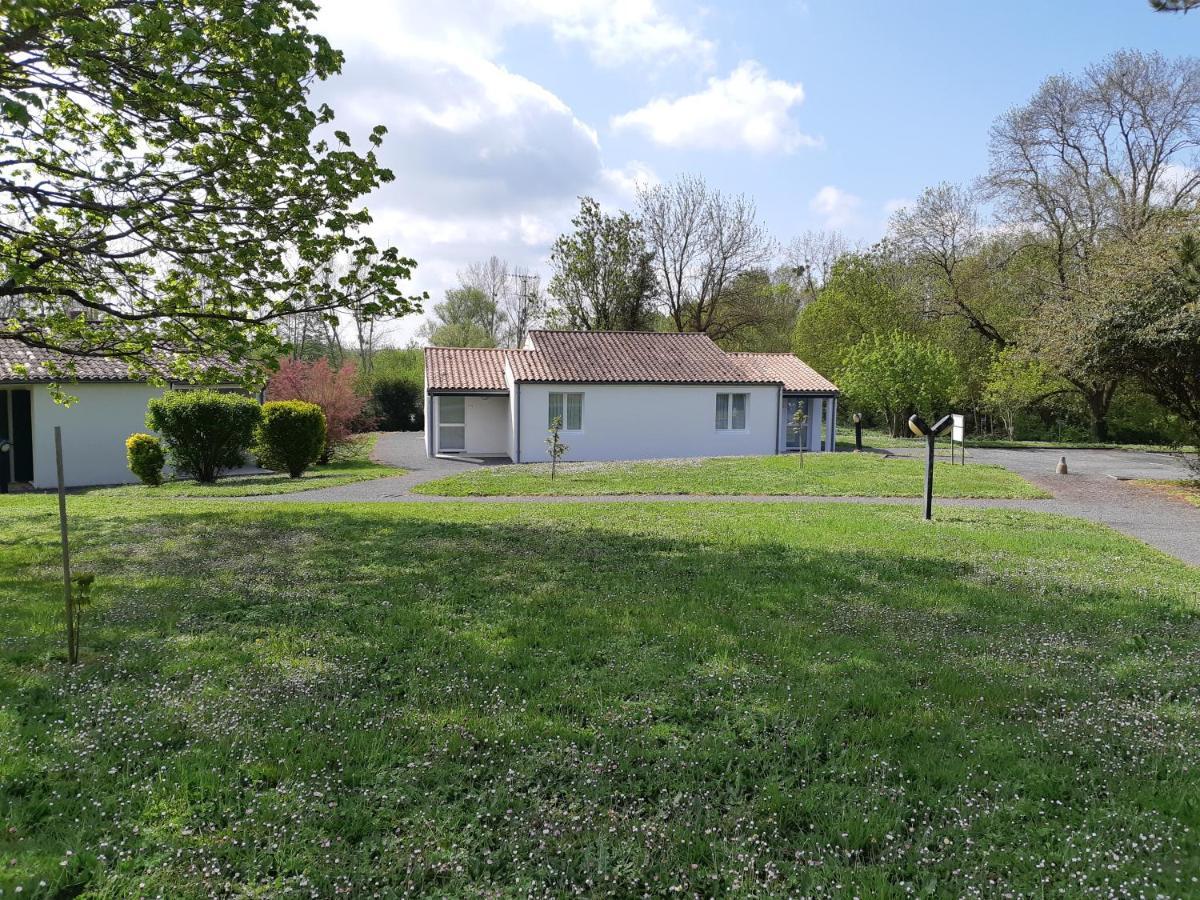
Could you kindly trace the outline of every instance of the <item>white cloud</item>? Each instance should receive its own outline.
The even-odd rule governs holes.
[[[821,188],[810,201],[809,210],[822,217],[822,226],[828,229],[844,229],[857,224],[862,203],[861,198],[833,185],[828,185]]]
[[[898,212],[912,205],[914,201],[910,198],[892,198],[885,202],[883,206],[883,210],[885,217],[889,218]]]
[[[790,115],[792,108],[802,103],[805,94],[801,84],[772,79],[759,62],[743,61],[725,78],[710,78],[705,89],[697,93],[673,99],[659,98],[640,108],[615,117],[611,120],[614,128],[640,131],[656,143],[664,146],[723,150],[748,149],[758,153],[791,152],[800,147],[820,145],[820,140],[802,132]]]
[[[685,58],[707,62],[713,51],[713,44],[682,23],[662,12],[653,0],[508,0],[508,6],[534,20],[540,19],[548,23],[557,38],[564,41],[577,41],[587,46],[594,60],[603,65],[617,65],[640,59],[659,61]]]
[[[606,168],[601,173],[601,180],[611,194],[612,202],[622,206],[633,203],[636,199],[638,188],[645,186],[653,186],[660,183],[659,177],[647,164],[637,161],[632,161],[620,168]]]

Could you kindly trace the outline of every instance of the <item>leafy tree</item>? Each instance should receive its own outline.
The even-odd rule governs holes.
[[[1109,409],[1121,379],[1095,350],[1086,330],[1071,327],[1088,317],[1072,308],[1079,304],[1103,305],[1107,288],[1117,287],[1093,269],[1098,250],[1110,240],[1137,241],[1141,233],[1168,216],[1194,210],[1200,198],[1200,170],[1193,165],[1200,150],[1200,59],[1168,60],[1156,53],[1122,51],[1087,69],[1080,77],[1054,76],[1045,81],[1029,102],[1003,115],[992,128],[990,169],[986,183],[1010,224],[1034,229],[1028,251],[1044,262],[1028,270],[1036,276],[1029,287],[1035,307],[1028,319],[1034,345],[1042,345],[1044,359],[1081,394],[1087,404],[1095,438],[1107,439]]]
[[[551,458],[551,479],[555,479],[557,466],[559,459],[568,452],[569,448],[561,439],[562,421],[561,417],[555,417],[551,422],[546,440],[547,450]]]
[[[1010,440],[1016,439],[1016,422],[1019,414],[1057,392],[1052,383],[1052,377],[1041,364],[1026,358],[1017,350],[1009,348],[996,355],[987,372],[987,380],[983,398],[985,407],[1000,419]]]
[[[1141,383],[1145,390],[1168,410],[1180,415],[1200,458],[1200,241],[1189,233],[1176,244],[1174,257],[1163,271],[1153,276],[1148,289],[1127,291],[1122,303],[1110,305],[1095,331],[1099,352],[1114,366],[1130,373]]]
[[[243,465],[261,414],[259,404],[249,397],[207,390],[169,391],[147,403],[146,427],[158,432],[175,469],[203,483],[213,483],[224,471]]]
[[[455,347],[494,347],[498,345],[503,322],[502,314],[495,299],[477,287],[466,286],[446,291],[446,300],[433,306],[433,318],[423,327],[423,333],[432,345]]]
[[[724,335],[716,340],[724,348],[737,351],[786,352],[791,350],[792,335],[801,305],[801,296],[789,280],[775,277],[765,269],[742,273],[726,287],[719,315],[722,321],[713,332]]]
[[[931,342],[893,329],[889,333],[865,336],[847,353],[837,379],[844,394],[854,403],[881,416],[894,436],[905,433],[905,422],[912,413],[919,413],[930,419],[944,413],[954,391],[957,377],[954,356]]]
[[[12,0],[0,18],[0,269],[0,339],[62,351],[70,357],[120,357],[143,375],[169,360],[174,378],[228,380],[227,367],[251,380],[285,349],[277,325],[294,314],[333,315],[370,285],[369,298],[357,307],[369,315],[400,315],[416,307],[400,290],[414,263],[392,248],[378,248],[360,231],[370,220],[359,199],[393,177],[374,157],[385,129],[372,129],[366,154],[355,153],[345,132],[332,130],[333,110],[307,105],[312,84],[339,72],[343,56],[308,28],[318,9],[312,0],[199,0],[177,3],[88,0]],[[320,274],[339,254],[355,261],[355,286],[323,282]],[[56,374],[70,377],[70,364]]]
[[[907,288],[904,274],[893,260],[880,251],[866,253],[846,254],[839,259],[816,299],[804,307],[797,320],[792,338],[792,349],[799,357],[819,371],[828,374],[840,369],[843,354],[864,337],[897,329],[915,334],[924,327],[917,303]]]
[[[550,314],[551,323],[565,328],[593,331],[622,330],[651,330],[655,321],[654,306],[655,287],[652,260],[640,222],[624,211],[616,215],[604,214],[595,199],[582,197],[578,215],[571,221],[575,231],[557,238],[551,252],[551,262],[554,272],[547,290],[555,305]]]
[[[317,405],[325,415],[326,433],[325,445],[319,461],[327,463],[336,451],[350,442],[355,431],[365,426],[366,398],[356,391],[356,368],[352,362],[347,362],[339,369],[334,369],[325,358],[310,362],[284,360],[269,382],[267,388],[267,399],[273,401],[298,400]]]

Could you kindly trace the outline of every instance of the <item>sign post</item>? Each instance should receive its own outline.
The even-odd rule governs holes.
[[[952,421],[952,415],[944,416],[931,426],[926,423],[919,415],[912,415],[908,421],[910,431],[917,437],[925,436],[927,449],[924,496],[924,518],[928,521],[932,519],[933,477],[936,438],[950,426]]]
[[[959,445],[960,449],[960,464],[965,465],[965,417],[960,414],[952,414],[951,445],[951,462],[953,465],[955,458],[955,444]]]

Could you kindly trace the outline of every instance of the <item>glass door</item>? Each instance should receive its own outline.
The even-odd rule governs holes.
[[[785,437],[785,450],[790,451],[799,451],[807,448],[807,424],[802,426],[797,424],[795,420],[796,413],[801,410],[808,414],[807,402],[805,398],[797,397],[784,397]]]
[[[443,396],[438,397],[438,453],[461,452],[465,449],[465,396]]]

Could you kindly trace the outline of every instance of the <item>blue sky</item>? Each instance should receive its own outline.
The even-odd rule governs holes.
[[[968,181],[986,170],[988,127],[1004,110],[1027,99],[1046,76],[1079,71],[1118,48],[1138,48],[1180,57],[1200,49],[1200,12],[1184,16],[1152,13],[1145,0],[767,0],[696,2],[670,0],[326,0],[318,26],[347,56],[344,74],[318,90],[355,134],[378,122],[390,128],[382,155],[398,180],[371,200],[376,238],[398,246],[421,263],[413,285],[439,299],[462,265],[494,253],[514,264],[544,271],[549,244],[568,225],[579,194],[596,195],[607,207],[632,206],[634,184],[698,172],[719,189],[754,197],[764,221],[782,244],[808,229],[836,229],[863,243],[882,236],[889,210],[941,180]],[[404,342],[419,324],[410,318],[393,329],[393,340]]]

